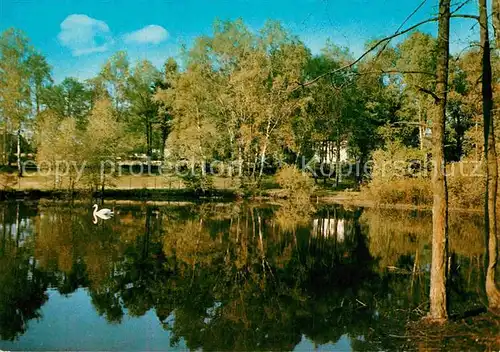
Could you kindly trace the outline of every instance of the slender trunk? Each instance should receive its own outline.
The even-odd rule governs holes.
[[[261,178],[263,174],[265,159],[266,159],[267,143],[267,139],[266,141],[263,148],[261,153],[260,164],[259,178]]]
[[[433,146],[432,150],[434,166],[434,171],[432,177],[433,201],[433,225],[432,248],[431,280],[430,287],[430,308],[429,319],[439,322],[446,321],[448,317],[447,306],[447,267],[448,245],[448,200],[444,152],[444,139],[446,112],[449,54],[450,0],[439,0],[438,46],[437,77],[436,91],[437,97],[435,102],[432,131]]]
[[[165,157],[165,152],[166,142],[168,135],[168,126],[162,126],[162,134],[160,156],[161,161],[163,162]]]
[[[41,87],[42,86],[38,85],[36,87],[35,99],[36,111],[37,115],[40,114],[41,108],[40,99],[40,95]]]
[[[238,146],[238,177],[241,179],[243,176],[243,158],[242,152],[243,154],[241,146]]]
[[[145,125],[146,143],[146,153],[149,158],[151,156],[150,151],[150,131],[149,122],[147,118],[148,117],[145,117],[146,121],[145,120]]]
[[[258,163],[259,156],[259,152],[257,149],[254,154],[254,158],[251,173],[250,170],[250,164],[248,167],[248,173],[251,174],[251,177],[254,181],[256,178],[255,173]]]
[[[420,150],[422,151],[424,148],[424,131],[423,114],[422,103],[419,98],[418,102],[419,114],[419,142]]]
[[[148,123],[149,133],[148,150],[148,156],[152,157],[153,143],[153,124],[150,120]]]
[[[266,133],[263,147],[261,153],[260,163],[260,167],[259,178],[261,178],[263,173],[264,166],[266,155],[267,147],[269,138],[271,123],[271,119],[269,119],[268,124],[266,129]]]
[[[500,308],[500,290],[496,287],[495,278],[495,274],[498,257],[497,238],[496,201],[497,196],[498,180],[498,163],[495,143],[494,124],[494,120],[492,114],[493,102],[491,57],[488,28],[488,18],[486,0],[479,0],[480,22],[480,42],[482,50],[482,87],[483,109],[484,143],[484,157],[486,164],[485,215],[485,245],[487,246],[485,258],[486,277],[485,288],[490,308]]]
[[[7,125],[6,120],[4,124],[3,135],[3,161],[4,165],[8,165],[7,146]]]
[[[17,134],[17,154],[16,152],[17,160],[17,164],[18,176],[20,177],[24,176],[22,175],[21,158],[21,129],[20,122],[18,127]]]
[[[340,135],[338,135],[336,143],[336,156],[335,175],[335,187],[338,187],[339,185],[341,169],[340,166],[340,147],[341,149]]]

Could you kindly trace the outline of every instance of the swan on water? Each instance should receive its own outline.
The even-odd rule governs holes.
[[[93,215],[94,221],[93,219],[94,224],[96,224],[98,220],[96,219],[99,218],[106,220],[110,219],[114,214],[114,213],[112,210],[105,208],[98,210],[98,206],[99,205],[95,204],[93,206]]]

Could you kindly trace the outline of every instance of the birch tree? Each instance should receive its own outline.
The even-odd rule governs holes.
[[[4,141],[8,129],[15,131],[17,138],[17,149],[16,154],[18,175],[22,177],[21,156],[21,136],[23,124],[26,120],[31,111],[31,105],[29,79],[30,77],[27,63],[32,53],[32,49],[27,38],[21,31],[11,28],[2,33],[0,37],[0,111],[4,120]]]

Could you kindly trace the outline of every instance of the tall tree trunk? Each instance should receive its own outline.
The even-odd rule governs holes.
[[[488,299],[489,307],[496,309],[500,308],[500,290],[496,287],[495,278],[495,274],[498,257],[497,240],[497,229],[496,206],[498,183],[498,163],[495,143],[494,124],[494,120],[492,114],[493,103],[492,80],[491,55],[488,28],[488,17],[486,0],[479,0],[480,21],[480,42],[482,50],[482,85],[484,140],[484,157],[486,164],[485,209],[485,229],[484,227],[486,251],[485,259],[486,277],[485,288]]]
[[[21,157],[21,129],[20,122],[18,127],[17,134],[17,154],[16,152],[17,158],[17,164],[18,176],[21,177],[22,177]]]
[[[10,164],[8,163],[7,144],[7,123],[5,120],[3,131],[3,154],[2,154],[4,166]]]
[[[432,248],[431,280],[430,287],[430,309],[429,318],[439,323],[448,319],[447,306],[447,267],[448,245],[448,202],[444,150],[445,126],[447,95],[449,53],[450,0],[439,0],[438,48],[436,96],[433,118],[432,135],[432,151],[434,166],[434,171],[432,177],[433,201],[433,225]]]
[[[335,172],[335,187],[338,187],[339,185],[341,169],[340,162],[340,152],[341,144],[340,137],[340,133],[338,133],[336,144],[336,153]]]
[[[263,173],[264,169],[264,166],[266,158],[267,144],[267,139],[263,147],[261,154],[260,161],[260,165],[259,178],[262,178]]]
[[[36,111],[37,115],[40,114],[41,110],[40,97],[41,86],[39,85],[36,86],[35,99]]]
[[[153,124],[150,119],[148,124],[149,132],[148,150],[149,156],[152,157],[153,149]]]
[[[271,119],[268,120],[268,125],[267,125],[265,137],[264,142],[264,144],[262,148],[260,159],[260,164],[259,179],[262,178],[266,156],[267,147],[270,133],[271,123]]]
[[[164,125],[161,128],[161,142],[160,159],[162,163],[164,162],[165,154],[166,141],[168,136],[169,129],[168,126]]]
[[[150,140],[151,142],[150,133],[151,129],[150,128],[150,124],[149,120],[147,116],[145,116],[146,121],[145,123],[146,141],[146,155],[149,157],[151,157],[151,147]]]

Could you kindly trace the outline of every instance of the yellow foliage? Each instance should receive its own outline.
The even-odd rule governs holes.
[[[314,189],[314,183],[311,177],[307,174],[301,171],[296,167],[292,165],[285,165],[277,172],[276,176],[276,180],[280,187],[286,191],[287,196],[293,198],[298,201],[309,201],[309,198],[312,193]]]

